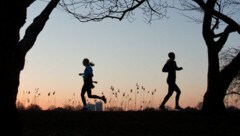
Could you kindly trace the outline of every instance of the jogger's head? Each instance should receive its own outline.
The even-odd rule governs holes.
[[[175,58],[175,54],[172,52],[171,51],[168,55],[170,59],[174,60]]]
[[[85,66],[89,64],[89,59],[85,58],[84,58],[82,64],[83,62],[84,67]]]
[[[82,63],[83,63],[84,66],[87,66],[89,64],[92,66],[96,65],[95,64],[91,62],[90,62],[88,58],[84,58]]]

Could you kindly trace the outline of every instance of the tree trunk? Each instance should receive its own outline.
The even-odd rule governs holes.
[[[204,96],[203,105],[203,109],[201,109],[205,112],[224,112],[225,110],[224,100],[225,94],[221,93],[218,93],[216,90],[224,92],[224,90],[220,89],[212,90],[214,89],[208,89],[205,94]]]
[[[26,17],[26,7],[23,2],[19,2],[18,0],[13,0],[11,1],[2,1],[0,10],[2,14],[1,24],[1,33],[0,44],[1,42],[0,51],[0,61],[1,69],[0,67],[1,77],[1,85],[0,106],[0,110],[3,114],[2,113],[3,128],[1,134],[14,135],[22,135],[21,126],[20,121],[19,123],[18,113],[15,102],[17,97],[21,67],[19,64],[23,64],[24,58],[21,57],[16,48],[19,40],[19,32],[20,28],[24,25]]]
[[[50,14],[60,0],[52,0],[39,16],[35,19],[33,23],[27,28],[24,38],[20,41],[19,37],[20,29],[25,23],[27,7],[36,0],[12,0],[6,1],[1,1],[0,10],[2,14],[1,25],[0,50],[0,65],[1,65],[0,69],[1,79],[2,79],[0,83],[1,87],[0,92],[1,90],[0,101],[0,112],[2,112],[2,123],[3,128],[1,133],[3,134],[10,135],[19,136],[23,135],[21,123],[16,105],[16,102],[18,91],[20,75],[21,70],[24,68],[25,58],[27,53],[35,43],[36,38],[43,28],[45,24],[48,19]]]
[[[208,47],[208,63],[209,61],[208,70],[208,74],[207,79],[208,77],[207,86],[207,90],[204,96],[203,105],[203,111],[210,112],[221,112],[225,110],[224,99],[225,95],[224,91],[222,87],[222,82],[223,80],[221,78],[219,69],[219,65],[218,50],[217,52],[216,48],[212,48]]]
[[[209,64],[208,69],[208,73],[207,90],[204,96],[203,105],[203,111],[212,112],[221,112],[225,111],[224,99],[228,88],[233,80],[237,75],[240,71],[240,53],[238,53],[236,57],[226,66],[220,71],[219,70],[219,66],[218,49],[213,47],[217,47],[215,46],[208,46],[208,58]]]

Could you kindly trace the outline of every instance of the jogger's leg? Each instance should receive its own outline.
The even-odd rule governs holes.
[[[180,109],[178,108],[182,108],[179,106],[179,102],[181,91],[177,85],[175,83],[174,89],[176,92],[175,104],[175,108]]]
[[[81,91],[81,99],[84,107],[86,107],[86,98],[85,100],[86,87],[84,84]]]
[[[174,89],[173,91],[173,86],[169,84],[168,91],[168,92],[160,106],[160,108],[165,106],[166,103],[169,99],[173,93]]]
[[[103,103],[106,103],[106,99],[105,96],[101,96],[101,97],[97,95],[92,95],[92,91],[91,88],[88,88],[87,93],[89,98],[101,99],[101,100],[105,102]]]

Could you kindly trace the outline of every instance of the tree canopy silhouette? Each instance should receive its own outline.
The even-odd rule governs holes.
[[[137,11],[142,12],[144,18],[147,23],[151,23],[151,21],[159,19],[165,18],[166,16],[168,5],[166,1],[167,0],[150,0],[152,1],[146,0],[98,0],[70,0],[72,1],[67,0],[63,0],[59,3],[64,9],[64,10],[72,15],[76,18],[81,22],[95,21],[95,22],[104,20],[105,19],[116,19],[120,21],[123,19],[128,19],[128,21],[134,21],[134,16],[136,12]]]

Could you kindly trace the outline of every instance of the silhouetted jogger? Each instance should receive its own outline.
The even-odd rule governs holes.
[[[83,76],[84,83],[82,87],[81,93],[81,97],[83,105],[83,109],[81,110],[88,110],[86,106],[87,106],[85,96],[84,96],[87,91],[87,94],[89,98],[93,98],[100,99],[106,103],[106,99],[105,96],[101,96],[101,97],[96,95],[92,95],[92,88],[94,88],[93,82],[92,77],[93,79],[93,71],[92,66],[94,66],[94,63],[90,62],[89,59],[85,58],[82,63],[83,63],[83,64],[86,68],[85,67],[84,73],[79,73],[80,76]]]
[[[182,67],[178,67],[175,61],[175,54],[172,52],[168,53],[169,59],[165,64],[162,70],[162,72],[168,72],[167,82],[168,86],[168,92],[164,99],[159,108],[162,110],[166,110],[165,105],[166,103],[172,95],[175,90],[177,94],[176,95],[175,105],[175,109],[179,109],[178,110],[182,109],[179,105],[179,99],[181,92],[179,88],[175,82],[176,82],[176,71],[184,69]]]

